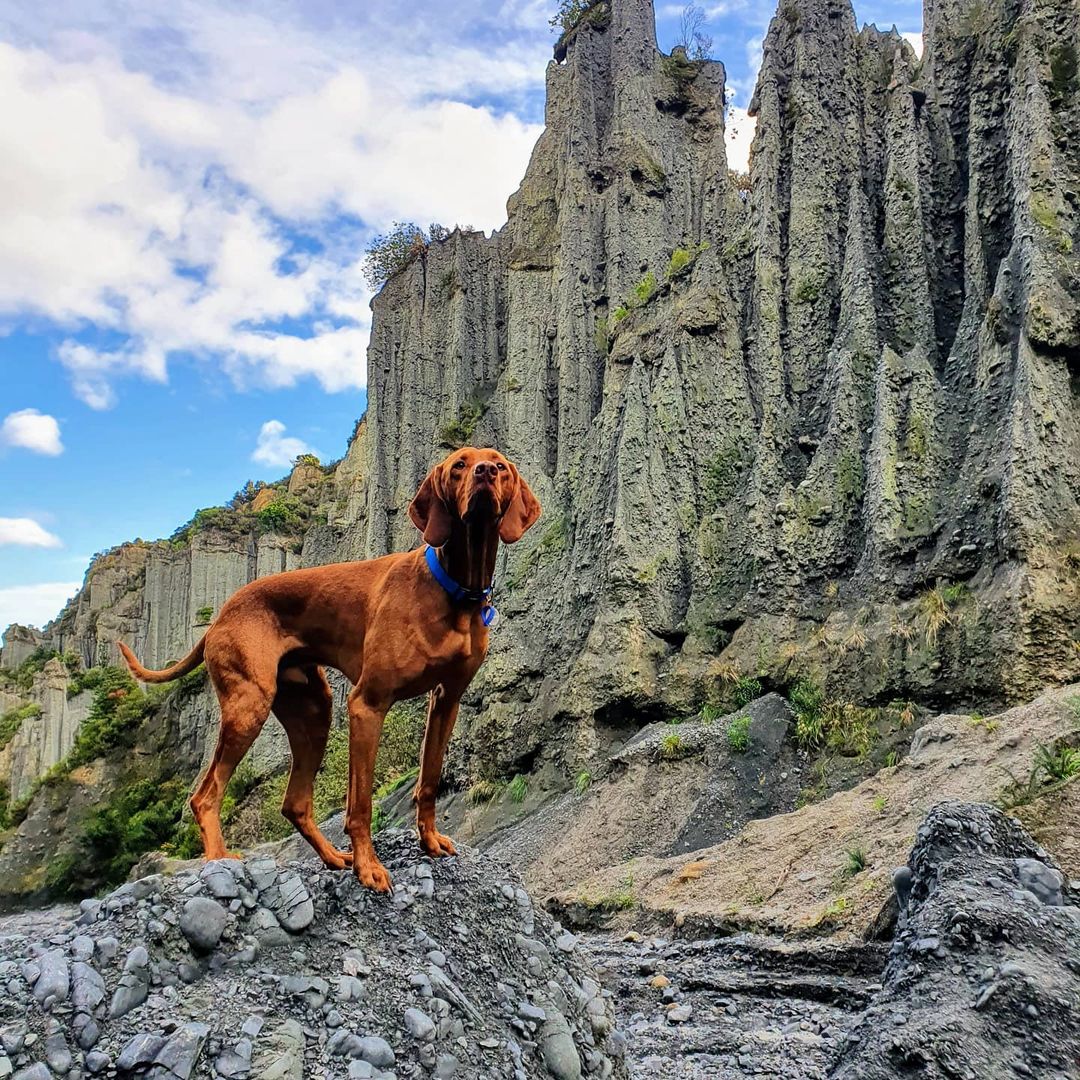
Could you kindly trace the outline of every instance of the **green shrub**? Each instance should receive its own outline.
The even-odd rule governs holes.
[[[680,85],[683,90],[688,89],[685,85],[695,80],[701,69],[700,64],[692,60],[682,53],[676,52],[671,55],[662,58],[660,64],[662,72],[668,77]]]
[[[507,787],[507,794],[511,801],[516,804],[520,804],[524,802],[528,793],[528,782],[525,776],[518,774],[510,781]]]
[[[487,403],[474,398],[462,403],[459,408],[458,417],[443,428],[440,434],[440,445],[449,449],[457,449],[470,443],[478,425],[488,409]]]
[[[928,648],[935,648],[942,629],[955,623],[960,618],[955,609],[968,598],[970,594],[966,584],[946,584],[937,586],[924,592],[920,598],[921,614],[925,629],[925,639]]]
[[[376,833],[392,824],[392,819],[388,816],[385,806],[385,800],[391,795],[402,788],[415,782],[419,774],[419,765],[385,782],[374,790],[373,800],[372,832]]]
[[[678,758],[681,754],[683,747],[683,742],[680,735],[673,733],[663,737],[660,743],[660,757],[667,760],[673,760]]]
[[[90,690],[97,690],[109,669],[104,666],[97,666],[82,671],[75,675],[69,683],[67,689],[67,698],[72,698],[83,692]]]
[[[655,294],[658,287],[658,283],[655,275],[651,270],[633,287],[633,296],[639,306],[648,302]]]
[[[701,722],[705,725],[710,725],[720,718],[724,713],[723,707],[718,702],[710,702],[702,707],[700,714]]]
[[[689,266],[692,261],[692,256],[689,250],[681,248],[677,248],[672,253],[665,274],[665,278],[669,281],[676,277]]]
[[[619,305],[613,312],[612,317],[614,324],[617,325],[627,318],[630,313],[630,309],[624,305]]]
[[[497,781],[482,779],[471,785],[466,794],[466,801],[471,805],[475,806],[484,805],[491,802],[499,796],[503,789],[503,785]]]
[[[554,29],[559,29],[564,34],[568,33],[575,28],[593,5],[592,0],[559,0],[558,10],[549,20],[549,25]]]
[[[426,696],[397,703],[387,712],[376,758],[373,787],[384,796],[395,788],[403,777],[416,777],[426,717]],[[313,787],[313,813],[318,823],[345,808],[349,777],[349,738],[347,725],[342,724],[331,731],[322,763]],[[280,812],[288,782],[288,773],[284,772],[262,780],[257,785],[259,804],[259,836],[261,840],[279,839],[290,835],[293,827]],[[241,792],[239,802],[248,792]]]
[[[7,711],[0,718],[0,749],[4,748],[15,736],[24,721],[40,716],[42,711],[41,706],[36,703],[28,703]]]
[[[309,508],[298,498],[287,493],[282,493],[253,515],[259,532],[285,535],[295,535],[304,532],[310,513]]]
[[[741,708],[760,697],[763,691],[762,683],[756,678],[749,676],[742,676],[735,683],[732,689],[731,696],[736,706]]]
[[[636,903],[633,876],[627,875],[611,892],[585,901],[594,910],[613,913],[632,909]]]
[[[113,795],[107,804],[93,813],[84,826],[82,846],[87,858],[79,861],[83,868],[80,872],[73,866],[67,880],[77,885],[81,874],[90,874],[96,883],[110,886],[125,880],[131,868],[144,853],[157,849],[174,837],[188,798],[188,784],[183,779],[158,777],[139,781]]]
[[[0,671],[0,681],[18,690],[27,691],[31,689],[35,676],[42,671],[49,661],[62,656],[57,650],[38,647],[21,663],[11,671]],[[77,661],[71,653],[61,659],[67,663],[69,659]]]
[[[727,739],[728,745],[734,752],[744,753],[750,746],[750,735],[751,717],[744,714],[733,719],[730,723],[727,730]]]
[[[825,698],[823,689],[810,678],[803,678],[796,681],[788,691],[788,698],[796,717],[796,740],[805,747],[819,747],[825,743],[823,713]]]
[[[135,731],[141,722],[149,716],[169,694],[173,688],[166,686],[155,687],[148,692],[141,691],[128,672],[116,667],[107,667],[102,670],[86,720],[80,728],[71,751],[63,763],[65,772],[101,757],[121,746],[131,745]]]
[[[321,461],[319,457],[312,453],[305,453],[297,456],[293,463],[293,467],[304,466],[310,466],[321,467]]]
[[[1080,750],[1065,745],[1053,748],[1041,744],[1037,749],[1034,766],[1045,774],[1049,781],[1060,782],[1070,779],[1080,774]]]
[[[214,608],[210,606],[199,607],[195,614],[195,623],[198,625],[204,625],[208,624],[212,621],[214,614]]]
[[[592,781],[592,776],[589,771],[583,770],[577,774],[574,787],[577,794],[581,795],[585,793],[591,785]]]
[[[670,281],[677,277],[687,269],[702,252],[706,250],[709,246],[707,242],[703,242],[693,249],[677,248],[673,251],[665,272],[665,280]]]
[[[138,780],[116,791],[86,819],[74,840],[74,850],[51,861],[46,871],[45,884],[51,895],[62,897],[83,896],[103,888],[118,885],[126,879],[132,866],[147,852],[163,848],[173,851],[187,801],[188,785],[184,780],[172,776],[159,775]],[[194,850],[184,854],[201,854],[201,842]]]

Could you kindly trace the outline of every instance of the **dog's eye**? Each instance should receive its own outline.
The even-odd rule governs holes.
[[[501,472],[506,470],[506,465],[502,463],[497,463],[497,470]]]
[[[452,469],[456,470],[464,468],[466,466],[466,462],[462,459],[457,461],[453,464]]]

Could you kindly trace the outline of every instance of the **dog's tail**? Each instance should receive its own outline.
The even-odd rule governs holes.
[[[172,681],[190,672],[203,661],[205,635],[185,658],[162,670],[157,671],[145,668],[139,661],[129,647],[122,642],[118,642],[118,647],[133,675],[142,682],[151,683],[163,683]]]

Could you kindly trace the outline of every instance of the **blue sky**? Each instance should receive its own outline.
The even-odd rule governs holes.
[[[197,508],[226,501],[247,479],[276,479],[298,451],[337,459],[365,405],[364,361],[371,311],[360,265],[366,241],[396,219],[498,228],[540,129],[553,0],[367,0],[363,4],[334,0],[117,0],[89,5],[83,0],[0,0],[0,306],[0,624],[47,621],[79,583],[91,554],[128,539],[167,536]],[[748,102],[772,5],[743,0],[704,1],[715,56],[727,64],[736,120]],[[917,35],[922,20],[918,2],[857,3],[858,17]],[[674,41],[681,4],[656,2],[661,47]]]

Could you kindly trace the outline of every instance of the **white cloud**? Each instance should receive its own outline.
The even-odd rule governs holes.
[[[29,518],[14,518],[0,517],[0,547],[5,545],[51,548],[62,548],[62,542],[57,536],[47,531],[37,522]]]
[[[65,604],[80,588],[81,582],[60,582],[0,588],[0,633],[13,624],[42,627],[58,615]]]
[[[424,36],[383,11],[368,15],[368,34],[281,24],[304,16],[295,10],[266,17],[189,3],[118,5],[117,18],[101,24],[62,0],[46,16],[16,20],[19,32],[0,35],[0,148],[0,318],[44,317],[72,331],[57,351],[78,397],[95,409],[113,405],[121,377],[165,380],[177,355],[220,364],[240,385],[285,386],[312,377],[330,392],[364,385],[370,293],[359,284],[357,257],[365,239],[395,219],[468,223],[489,230],[505,220],[505,201],[519,181],[540,127],[451,96],[526,90],[543,79],[542,59],[520,45],[494,50]],[[94,347],[76,333],[87,326],[109,333],[109,348]],[[513,7],[522,22],[532,23],[538,5],[524,2]],[[168,44],[166,51],[146,50],[147,34]],[[387,42],[411,36],[412,49],[389,49]],[[347,239],[340,236],[342,214],[351,216]]]
[[[924,44],[923,40],[923,36],[921,32],[904,32],[900,35],[911,44],[918,58],[922,58]]]
[[[290,467],[296,458],[303,454],[318,453],[301,439],[285,435],[286,426],[278,420],[269,420],[262,425],[255,448],[250,457],[256,463],[270,467]]]
[[[24,448],[48,456],[59,456],[63,451],[59,424],[54,417],[32,408],[11,412],[4,420],[0,430],[0,441],[12,447]]]
[[[729,168],[742,173],[749,172],[750,151],[756,129],[756,118],[749,116],[746,109],[735,106],[729,106],[725,123],[725,141],[728,164]]]

